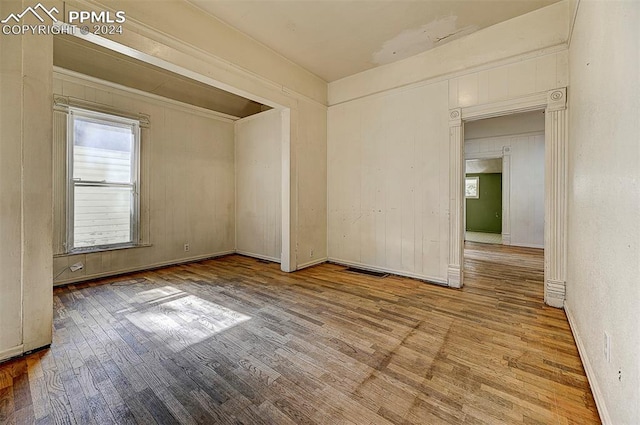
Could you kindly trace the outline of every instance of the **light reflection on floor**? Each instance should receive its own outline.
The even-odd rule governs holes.
[[[178,351],[197,343],[225,330],[251,319],[251,317],[198,297],[184,292],[170,286],[166,286],[138,293],[133,301],[149,306],[126,316],[130,322],[145,332],[152,333],[156,337],[165,341],[172,350]]]

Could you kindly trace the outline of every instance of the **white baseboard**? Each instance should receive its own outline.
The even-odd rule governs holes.
[[[234,253],[250,257],[269,261],[277,263],[281,263],[281,259],[279,258],[267,256],[263,255],[240,250],[235,250]]]
[[[394,269],[369,265],[361,263],[343,260],[338,258],[328,257],[327,261],[341,265],[357,267],[366,270],[389,273],[401,276],[413,278],[426,281],[431,283],[448,286],[447,280],[446,279],[430,276]]]
[[[447,271],[447,286],[458,289],[462,287],[463,281],[463,271],[459,265],[449,265]]]
[[[24,347],[21,343],[21,345],[19,345],[3,351],[0,351],[0,362],[6,360],[10,359],[10,358],[22,355],[24,352]]]
[[[603,425],[609,425],[613,424],[608,413],[601,390],[595,378],[595,374],[586,353],[584,345],[578,333],[574,318],[570,308],[565,301],[564,306],[564,310],[568,320],[570,328],[577,346],[580,357],[587,376],[601,421]]]
[[[55,282],[53,286],[59,286],[107,277],[112,277],[125,274],[149,270],[165,267],[190,263],[219,257],[235,253],[235,250],[226,251],[212,254],[207,254],[199,256],[191,257],[184,259],[161,262],[141,266],[122,269],[87,275],[78,278]]]
[[[529,248],[544,249],[544,245],[532,244],[511,243],[510,243],[509,245],[511,246]]]
[[[323,257],[325,258],[321,258],[304,263],[297,266],[297,270],[299,270],[313,266],[324,263],[324,262],[328,261],[328,257]]]

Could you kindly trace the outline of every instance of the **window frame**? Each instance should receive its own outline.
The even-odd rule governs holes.
[[[72,254],[77,253],[96,252],[140,246],[140,166],[141,124],[140,120],[78,107],[69,107],[67,114],[67,133],[66,137],[67,157],[66,211],[67,231],[65,245],[67,253]],[[123,127],[131,127],[134,140],[133,144],[131,164],[131,183],[121,183],[101,181],[81,180],[74,180],[75,117],[79,117],[102,123],[111,123]],[[74,247],[75,213],[75,190],[77,186],[92,187],[98,186],[105,187],[131,187],[130,241],[122,243],[95,245],[84,247]]]
[[[465,176],[465,199],[479,199],[480,192],[479,183],[479,176]],[[471,196],[466,194],[466,184],[467,180],[471,180],[471,179],[475,180],[476,184],[476,192],[475,196],[471,195]]]

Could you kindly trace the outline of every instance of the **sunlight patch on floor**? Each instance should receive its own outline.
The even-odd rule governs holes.
[[[193,295],[187,295],[183,297],[156,304],[145,310],[129,314],[125,317],[141,330],[148,332],[165,341],[175,352],[197,343],[225,330],[251,319],[251,317]],[[176,293],[164,293],[163,297],[179,295]]]
[[[475,232],[465,231],[465,239],[466,241],[482,243],[498,244],[502,244],[502,235],[500,234],[489,233]]]

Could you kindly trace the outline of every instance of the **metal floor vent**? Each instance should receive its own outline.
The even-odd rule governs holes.
[[[348,272],[361,274],[371,276],[382,278],[389,276],[389,274],[388,273],[380,272],[369,270],[352,267],[347,267],[344,271]]]

